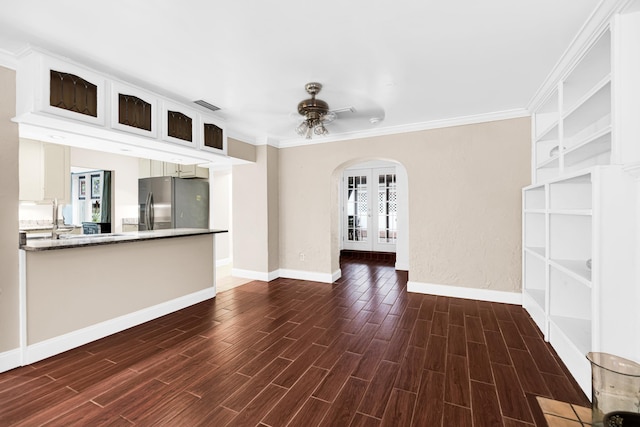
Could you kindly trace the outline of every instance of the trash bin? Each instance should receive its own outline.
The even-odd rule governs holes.
[[[594,426],[602,426],[605,415],[615,412],[640,413],[640,364],[611,354],[596,352],[589,352],[587,357],[591,363],[592,375],[592,422]]]

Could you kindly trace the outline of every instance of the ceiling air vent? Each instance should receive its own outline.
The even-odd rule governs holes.
[[[196,100],[198,101],[194,101],[194,103],[199,105],[212,111],[216,111],[221,109],[220,108],[207,102],[203,100]]]

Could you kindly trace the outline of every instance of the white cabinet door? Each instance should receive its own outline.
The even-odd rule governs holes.
[[[71,181],[70,168],[70,156],[69,147],[55,144],[43,143],[44,171],[43,200],[52,200],[57,197],[59,203],[66,203],[70,202],[70,185]]]
[[[19,200],[24,201],[31,201],[36,202],[49,201],[57,198],[59,203],[68,203],[70,199],[70,184],[71,180],[70,169],[70,158],[69,147],[55,144],[51,144],[33,140],[23,139],[20,141],[19,156]]]
[[[43,175],[44,171],[42,145],[40,141],[21,139],[19,149],[19,199],[22,201],[37,201],[42,199],[43,195],[43,184],[44,180]]]

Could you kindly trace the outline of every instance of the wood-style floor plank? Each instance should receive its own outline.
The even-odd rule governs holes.
[[[407,273],[395,271],[391,262],[375,262],[352,258],[341,262],[342,277],[333,285],[290,279],[278,279],[268,283],[256,281],[219,293],[217,297],[42,361],[0,374],[0,426],[115,426],[301,426],[475,426],[533,427],[545,425],[535,397],[541,395],[585,406],[590,404],[522,307],[406,292]]]

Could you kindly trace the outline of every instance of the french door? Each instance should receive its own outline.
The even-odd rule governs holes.
[[[343,249],[354,250],[388,252],[395,252],[397,236],[397,193],[395,167],[383,168],[352,170],[346,171],[344,177],[343,232]]]

